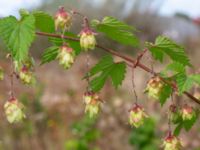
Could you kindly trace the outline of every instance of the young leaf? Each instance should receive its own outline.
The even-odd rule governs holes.
[[[53,46],[48,48],[47,48],[44,52],[42,56],[42,60],[41,65],[49,62],[56,59],[57,55],[58,55],[58,51],[59,47],[57,46]]]
[[[183,65],[186,66],[188,65],[189,66],[191,65],[189,59],[186,54],[184,50],[184,48],[177,44],[175,42],[168,38],[164,36],[158,36],[156,39],[155,44],[150,44],[152,43],[146,45],[152,53],[153,57],[158,60],[162,62],[164,54],[165,54],[171,58],[174,62],[178,62]]]
[[[32,16],[34,15],[29,15],[25,17],[18,21],[15,17],[11,16],[4,18],[0,20],[0,36],[3,40],[9,50],[13,55],[15,60],[20,61],[21,61],[27,57],[28,51],[29,48],[34,39],[35,35],[35,18]]]
[[[99,61],[99,63],[94,66],[90,71],[88,74],[90,77],[94,77],[90,83],[90,86],[93,91],[98,91],[104,86],[105,82],[108,78],[111,78],[112,80],[113,85],[117,88],[122,82],[125,76],[126,68],[126,66],[124,62],[116,63],[114,63],[112,57],[109,55],[104,57]]]
[[[126,24],[112,17],[105,17],[101,22],[97,20],[93,20],[91,24],[92,24],[93,28],[94,26],[98,32],[102,32],[103,33],[107,36],[113,40],[114,40],[122,44],[126,45],[137,46],[139,43],[139,41],[137,37],[132,33],[135,29],[133,27],[129,26]]]
[[[35,24],[36,28],[43,32],[47,32],[52,33],[55,31],[54,19],[48,14],[44,12],[40,11],[37,11],[33,12],[33,14],[35,18]]]

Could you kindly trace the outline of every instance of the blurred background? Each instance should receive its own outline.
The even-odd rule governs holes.
[[[109,81],[100,93],[101,97],[105,102],[102,108],[101,114],[95,119],[89,119],[84,114],[84,105],[82,99],[86,84],[82,79],[85,72],[85,55],[81,54],[77,59],[73,67],[69,70],[65,71],[60,67],[56,61],[39,67],[41,54],[50,44],[46,37],[38,37],[31,48],[31,52],[36,60],[36,67],[37,85],[30,87],[24,86],[15,80],[15,93],[17,97],[26,107],[27,119],[22,123],[14,125],[10,125],[6,119],[3,110],[3,105],[9,97],[9,63],[5,58],[5,54],[1,51],[5,48],[2,42],[0,44],[1,53],[0,55],[1,59],[0,64],[5,70],[7,74],[4,81],[0,81],[0,150],[157,150],[162,149],[162,144],[161,139],[165,136],[167,129],[166,108],[162,109],[158,103],[149,99],[143,93],[144,88],[147,81],[151,76],[139,69],[136,70],[136,88],[140,101],[139,103],[143,105],[151,118],[146,121],[144,126],[138,129],[131,128],[128,123],[128,111],[134,101],[134,96],[130,82],[131,76],[130,70],[127,68],[127,75],[121,88],[116,90],[112,87]],[[30,10],[42,10],[54,15],[58,7],[62,5],[68,10],[76,10],[86,15],[91,19],[100,19],[106,16],[113,16],[127,23],[136,27],[140,32],[137,33],[141,40],[141,47],[145,41],[154,41],[157,35],[164,34],[184,45],[194,67],[188,71],[194,73],[195,70],[199,69],[200,61],[200,0],[195,0],[191,1],[185,0],[5,0],[0,0],[0,17],[11,15],[18,16],[18,11],[21,7]],[[198,122],[188,133],[183,131],[180,136],[184,144],[184,150],[200,150],[200,127]],[[121,46],[100,36],[98,39],[102,45],[118,50],[123,53],[128,53],[133,56],[139,51],[130,47]],[[98,57],[106,54],[100,50],[91,53],[91,65],[93,65],[98,61]],[[81,23],[79,18],[75,18],[72,31],[79,33]],[[142,61],[147,65],[151,62],[147,53]],[[162,66],[155,63],[155,69],[157,72],[162,69]],[[184,99],[187,101],[187,97],[175,97],[178,103]],[[196,106],[192,102],[191,105]]]

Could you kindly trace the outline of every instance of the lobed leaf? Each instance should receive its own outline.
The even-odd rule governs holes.
[[[139,44],[139,40],[138,39],[132,32],[136,30],[132,27],[112,17],[108,17],[108,16],[104,18],[103,19],[101,22],[97,20],[93,20],[91,23],[94,28],[99,32],[101,32],[105,34],[105,35],[113,40],[125,45],[136,46]]]

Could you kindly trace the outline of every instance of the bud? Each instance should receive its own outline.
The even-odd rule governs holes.
[[[182,146],[182,144],[179,138],[178,138],[170,133],[169,133],[165,139],[164,140],[163,144],[164,150],[181,150]]]
[[[4,105],[4,108],[7,119],[9,123],[14,123],[22,121],[26,116],[25,116],[24,112],[24,108],[23,104],[19,102],[16,98],[11,98],[11,99],[7,101]]]
[[[68,29],[71,27],[72,23],[72,19],[71,15],[64,10],[64,7],[60,7],[55,16],[55,25],[56,31],[58,28],[70,30]]]
[[[141,126],[142,125],[143,125],[145,118],[149,117],[148,116],[145,112],[143,108],[144,107],[139,106],[141,105],[135,104],[134,104],[133,108],[130,110],[129,115],[129,122],[131,126],[135,126],[137,128]]]
[[[88,28],[84,28],[79,35],[80,35],[80,42],[81,48],[85,50],[86,51],[88,51],[90,48],[91,50],[95,48],[96,43],[95,34],[93,31]]]
[[[90,92],[86,92],[83,97],[84,103],[86,104],[85,111],[85,112],[89,114],[89,118],[90,116],[91,118],[97,115],[100,109],[100,107],[101,101],[99,97],[96,93]]]
[[[32,84],[34,80],[33,75],[33,73],[25,66],[23,66],[20,71],[19,73],[19,77],[21,81],[25,84]]]
[[[0,80],[3,80],[4,78],[4,72],[1,66],[0,67]]]
[[[65,69],[69,69],[72,65],[74,63],[75,55],[74,50],[72,48],[65,45],[63,46],[61,46],[59,50],[59,52],[57,58],[59,60],[59,64],[63,66]]]
[[[161,79],[160,77],[154,77],[152,78],[151,78],[147,84],[147,86],[145,90],[145,92],[147,92],[149,97],[151,97],[157,100],[158,100],[161,95],[162,89],[163,91],[164,83]]]
[[[195,116],[196,118],[196,114],[193,108],[194,107],[188,106],[190,105],[185,104],[182,109],[181,111],[181,115],[183,120],[192,120]]]

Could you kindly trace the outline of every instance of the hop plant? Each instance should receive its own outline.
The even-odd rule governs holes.
[[[73,49],[72,48],[65,45],[64,45],[60,47],[59,52],[57,58],[59,60],[59,64],[62,66],[64,67],[62,68],[69,69],[71,67],[74,62],[75,58],[75,54]]]
[[[95,48],[96,43],[95,34],[92,30],[88,28],[84,28],[79,35],[80,35],[80,42],[81,48],[85,50],[85,51],[92,50]]]
[[[4,72],[1,66],[0,69],[0,80],[3,80],[4,78]]]
[[[61,29],[65,29],[69,30],[72,24],[72,19],[71,15],[64,10],[64,7],[60,7],[55,16],[55,27],[57,31],[59,27]]]
[[[143,107],[137,104],[134,104],[133,108],[130,110],[129,115],[129,121],[130,125],[135,127],[137,128],[143,125],[145,118],[149,117],[148,116],[145,112]]]
[[[181,150],[182,146],[182,144],[179,138],[178,138],[170,133],[169,133],[165,139],[164,140],[163,144],[164,150]]]
[[[30,69],[25,66],[23,66],[20,71],[19,73],[19,77],[21,81],[25,84],[32,84],[34,80],[33,73],[29,70]]]
[[[26,116],[25,116],[24,112],[24,108],[23,104],[19,102],[16,98],[12,98],[10,99],[4,104],[4,108],[7,119],[9,123],[14,123],[22,121]]]
[[[85,112],[89,114],[89,117],[93,118],[95,116],[99,113],[101,102],[100,98],[99,97],[96,93],[92,92],[86,92],[83,97],[84,103],[86,104],[85,111]]]
[[[161,77],[154,77],[152,78],[151,78],[147,84],[147,86],[145,90],[145,92],[147,92],[149,97],[151,97],[157,100],[158,100],[160,96],[162,93],[161,93],[163,89],[164,85],[163,81],[159,78]]]
[[[194,97],[200,100],[200,92],[195,92],[194,95]]]
[[[185,104],[182,109],[181,111],[181,115],[183,120],[192,120],[195,116],[196,118],[196,114],[193,108],[194,107],[188,106],[190,105]]]

